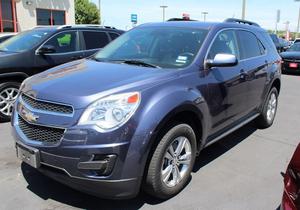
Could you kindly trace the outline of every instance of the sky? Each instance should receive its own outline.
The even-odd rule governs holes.
[[[163,5],[168,5],[166,12],[166,19],[177,17],[182,17],[182,13],[189,13],[192,19],[203,20],[203,16],[200,12],[208,12],[207,21],[218,22],[223,21],[224,19],[233,17],[237,18],[241,18],[242,9],[242,0],[149,0],[101,0],[102,22],[104,25],[113,26],[120,29],[128,29],[131,27],[130,16],[132,14],[138,14],[138,24],[150,22],[157,22],[162,21],[162,9],[158,6]],[[278,29],[285,30],[287,21],[290,21],[289,28],[290,31],[296,31],[298,17],[300,5],[300,0],[298,3],[294,0],[246,0],[246,19],[259,23],[263,28],[274,30],[278,8],[281,12],[280,22],[278,24]],[[99,0],[89,0],[98,5]]]

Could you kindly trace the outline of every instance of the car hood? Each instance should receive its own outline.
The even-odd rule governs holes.
[[[300,52],[294,51],[290,51],[292,52],[284,52],[280,54],[283,59],[300,59]]]
[[[129,91],[140,91],[145,88],[171,78],[175,76],[174,71],[159,69],[142,67],[124,64],[102,63],[91,60],[81,60],[65,64],[34,76],[27,80],[21,90],[23,92],[38,99],[68,104],[71,104],[76,109],[84,108],[99,98],[115,93]]]

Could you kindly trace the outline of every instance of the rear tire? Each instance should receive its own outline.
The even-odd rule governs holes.
[[[189,125],[185,124],[177,124],[170,129],[163,137],[160,141],[156,148],[150,161],[145,182],[144,190],[149,194],[160,199],[167,199],[177,194],[185,187],[189,180],[193,166],[195,161],[196,153],[196,136],[193,130]]]
[[[274,86],[269,93],[266,101],[265,102],[261,115],[256,119],[256,124],[258,128],[263,129],[270,127],[273,123],[277,112],[278,102],[278,91]]]
[[[15,101],[17,96],[20,85],[20,83],[16,82],[6,82],[1,84],[0,85],[0,122],[5,122],[10,121],[13,107]]]

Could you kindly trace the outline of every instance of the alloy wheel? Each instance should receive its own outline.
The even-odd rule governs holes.
[[[191,163],[192,158],[192,151],[190,142],[186,137],[180,136],[182,137],[177,137],[169,146],[164,156],[163,161],[161,172],[161,176],[162,182],[166,184],[169,187],[173,187],[177,185],[188,173],[187,173]]]
[[[18,89],[13,87],[10,87],[5,89],[0,92],[0,110],[1,114],[2,114],[9,117],[12,115],[13,106],[18,94]]]
[[[277,99],[275,93],[272,93],[270,97],[268,102],[267,113],[267,119],[268,121],[272,121],[274,118],[276,113],[277,105]]]

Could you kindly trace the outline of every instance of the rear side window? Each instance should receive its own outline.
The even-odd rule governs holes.
[[[242,61],[244,59],[246,59],[259,56],[263,54],[264,54],[264,52],[262,48],[265,48],[262,46],[260,46],[261,43],[253,33],[246,31],[238,31],[239,39],[239,44],[242,50],[241,57]]]
[[[113,40],[119,37],[120,35],[116,33],[109,33],[109,34],[111,38],[111,40]]]
[[[104,47],[109,43],[109,39],[107,34],[104,32],[85,31],[83,31],[83,32],[84,39],[85,41],[85,45],[87,50],[103,48]]]
[[[214,59],[214,57],[218,54],[230,54],[235,55],[238,59],[239,57],[239,52],[238,48],[236,35],[234,31],[232,30],[225,30],[227,31],[222,31],[222,32],[218,34],[213,43],[208,55],[208,59]]]

